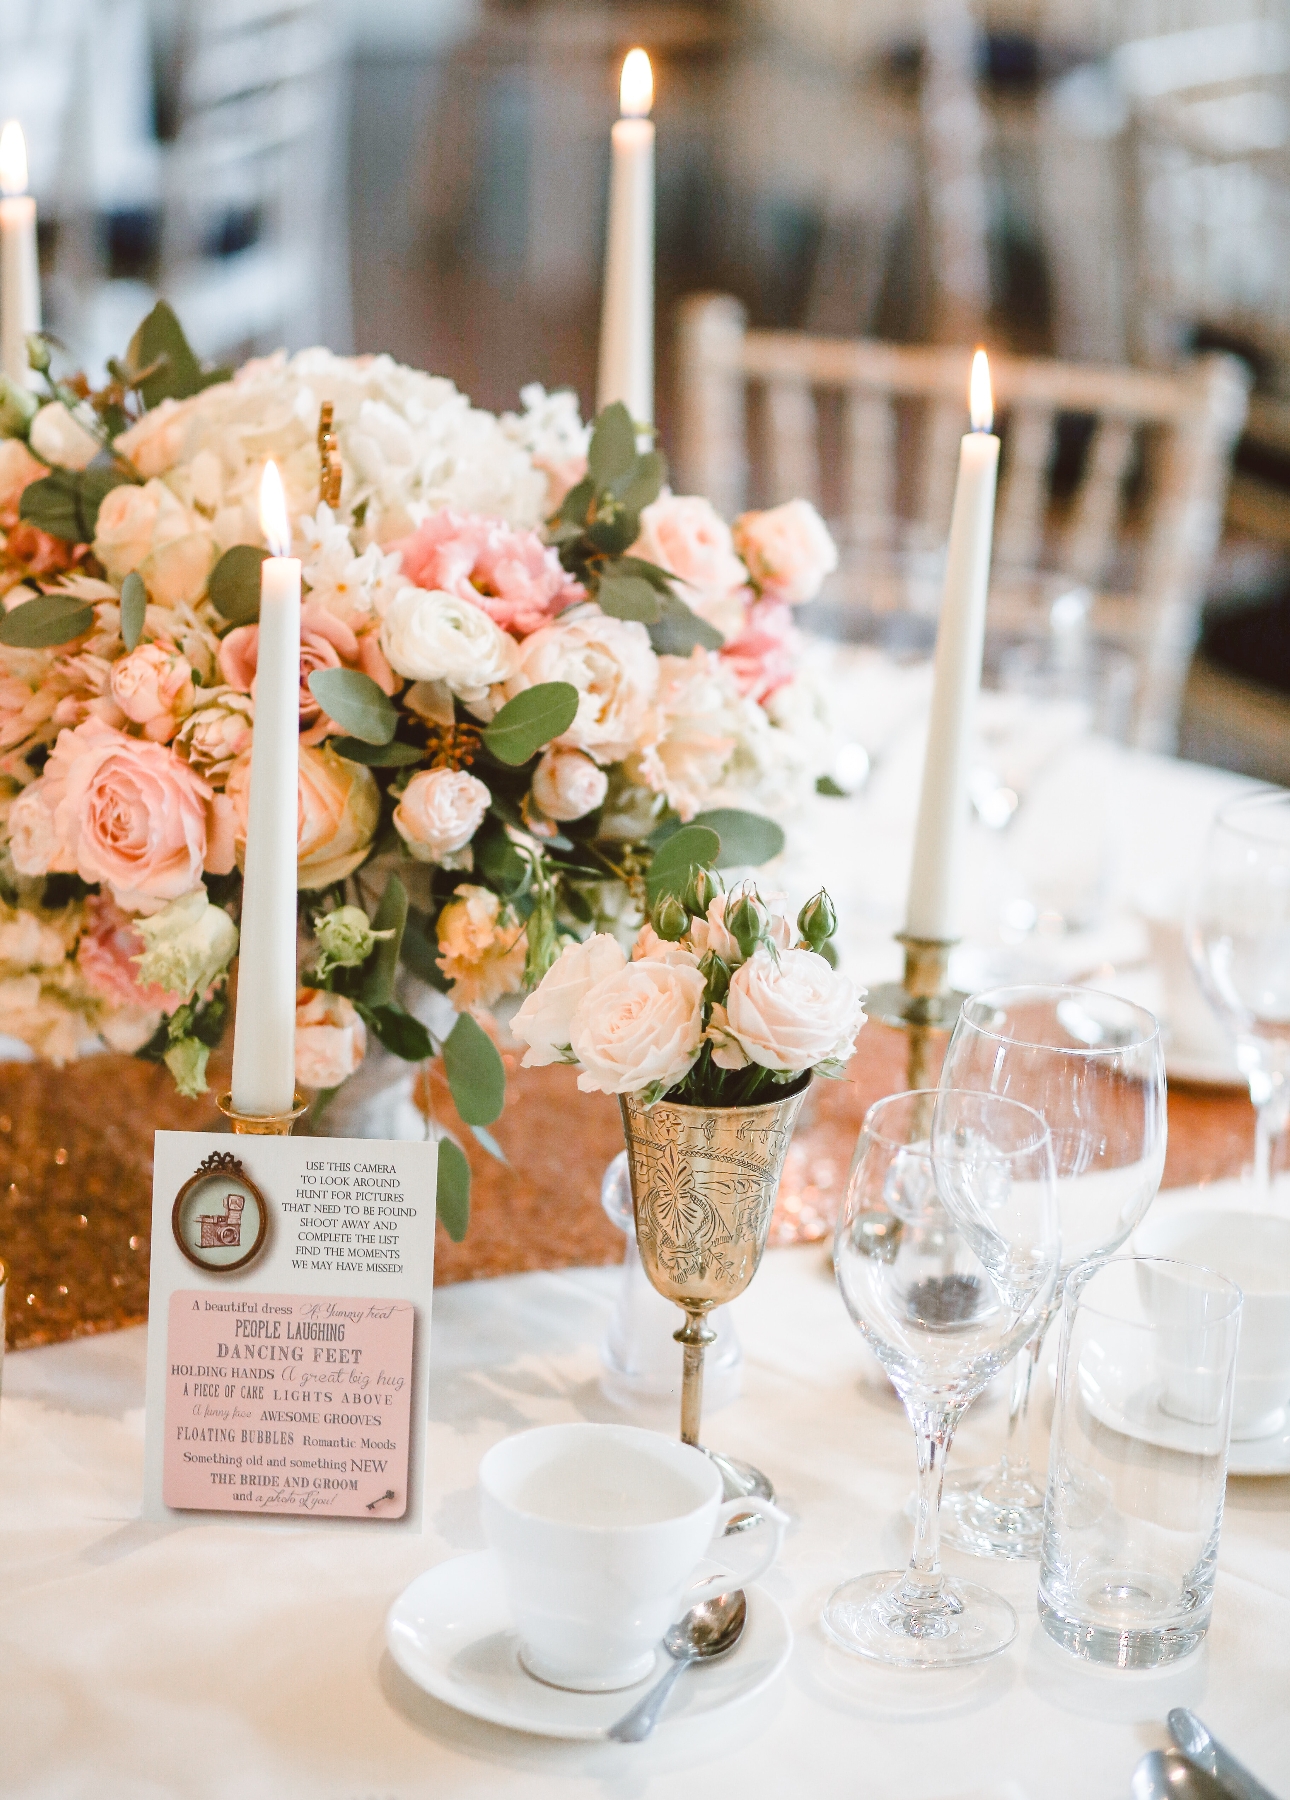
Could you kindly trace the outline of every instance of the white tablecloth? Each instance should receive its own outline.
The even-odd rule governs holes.
[[[1016,1605],[1022,1628],[1011,1650],[974,1669],[931,1676],[874,1670],[829,1647],[816,1621],[827,1592],[846,1575],[905,1560],[910,1534],[901,1510],[913,1483],[912,1435],[893,1395],[870,1370],[817,1247],[772,1252],[737,1311],[747,1359],[744,1397],[708,1420],[708,1441],[753,1459],[771,1473],[797,1523],[768,1582],[798,1634],[789,1667],[766,1695],[708,1721],[667,1725],[645,1746],[556,1744],[482,1726],[418,1693],[385,1653],[382,1620],[392,1598],[424,1567],[482,1546],[474,1477],[481,1454],[502,1435],[535,1423],[620,1417],[599,1394],[597,1349],[617,1275],[612,1269],[514,1277],[439,1290],[434,1303],[427,1532],[423,1541],[286,1523],[254,1533],[201,1522],[174,1529],[139,1523],[144,1337],[136,1331],[9,1357],[0,1425],[0,1794],[31,1800],[441,1800],[513,1795],[528,1800],[647,1800],[703,1791],[755,1800],[1120,1800],[1140,1754],[1163,1741],[1166,1709],[1188,1703],[1271,1784],[1290,1792],[1290,1480],[1230,1482],[1213,1625],[1203,1650],[1170,1672],[1131,1675],[1087,1669],[1049,1643],[1035,1619],[1035,1567],[986,1564],[948,1554],[947,1565],[996,1584]],[[968,1416],[955,1459],[982,1461],[998,1446],[999,1403]],[[670,1411],[641,1421],[676,1428]]]

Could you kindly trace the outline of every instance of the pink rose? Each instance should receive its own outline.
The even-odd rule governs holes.
[[[743,631],[723,647],[719,653],[725,667],[730,671],[742,692],[760,703],[794,678],[796,673],[792,619],[787,605],[765,599],[751,608]]]
[[[20,795],[10,812],[11,854],[20,873],[77,872],[87,883],[107,883],[122,906],[136,907],[149,900],[175,899],[196,889],[208,860],[208,826],[214,797],[211,788],[161,744],[130,738],[95,716],[60,734],[40,779]],[[48,816],[43,822],[36,818],[38,808]]]
[[[339,993],[301,988],[297,997],[295,1049],[295,1077],[300,1086],[313,1089],[325,1089],[337,1087],[354,1072],[362,1061],[366,1051],[366,1028],[350,1000]]]
[[[145,952],[145,944],[131,919],[106,895],[94,894],[86,900],[86,925],[76,949],[77,966],[94,993],[115,1006],[143,1007],[155,1011],[173,1012],[184,998],[155,984],[141,985],[137,980],[137,959]]]
[[[323,710],[307,684],[314,670],[339,667],[356,668],[369,675],[388,694],[393,694],[399,685],[385,658],[375,633],[358,634],[319,602],[309,601],[302,607],[300,711],[303,744],[315,745],[339,729]],[[218,653],[219,670],[225,683],[237,692],[253,695],[258,656],[258,624],[236,627],[222,639]]]
[[[196,695],[192,667],[181,654],[157,641],[141,645],[112,665],[110,681],[112,697],[126,718],[143,726],[146,738],[165,744],[175,735],[181,721],[192,710]]]
[[[468,845],[483,820],[492,798],[488,786],[465,771],[446,768],[422,771],[412,777],[395,810],[392,821],[416,860],[443,864],[446,857],[456,857]],[[445,866],[462,866],[461,860]]]
[[[631,552],[671,572],[688,591],[684,596],[693,606],[697,602],[712,604],[726,600],[747,586],[747,572],[734,547],[730,530],[706,498],[697,496],[664,495],[641,512],[641,532]]]
[[[297,853],[297,885],[306,891],[325,887],[351,873],[367,855],[380,813],[380,792],[370,769],[340,758],[330,747],[300,746]],[[228,777],[226,795],[231,811],[238,861],[242,859],[246,837],[251,757],[249,751],[235,764]]]
[[[813,505],[799,498],[766,511],[744,513],[735,522],[732,538],[764,596],[792,604],[810,601],[818,595],[824,579],[838,567],[838,553],[830,533]]]
[[[566,607],[586,597],[584,589],[565,572],[554,549],[544,545],[535,532],[518,530],[499,520],[445,509],[430,516],[412,535],[388,546],[401,555],[403,573],[417,588],[431,592],[445,592],[480,606],[499,626],[519,637],[541,628]]]
[[[8,528],[18,523],[20,496],[28,485],[48,475],[48,469],[30,453],[20,438],[0,439],[0,526]]]

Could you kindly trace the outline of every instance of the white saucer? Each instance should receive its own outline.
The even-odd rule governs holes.
[[[1081,1370],[1081,1395],[1091,1414],[1112,1430],[1162,1448],[1201,1454],[1208,1448],[1211,1432],[1170,1415],[1159,1404],[1160,1382],[1151,1380],[1130,1388],[1126,1379],[1124,1390],[1115,1392],[1086,1378]],[[1290,1474],[1290,1420],[1284,1428],[1262,1439],[1231,1439],[1227,1469],[1228,1476],[1276,1476]]]
[[[526,1674],[520,1664],[495,1553],[486,1551],[447,1561],[421,1575],[393,1602],[386,1621],[387,1643],[398,1666],[418,1687],[463,1712],[518,1731],[562,1739],[599,1739],[629,1710],[668,1663],[660,1647],[654,1672],[636,1686],[607,1694],[584,1694],[549,1687]],[[670,1699],[657,1729],[665,1732],[672,1723],[705,1715],[761,1691],[786,1664],[792,1647],[792,1632],[784,1612],[770,1596],[754,1585],[748,1591],[748,1619],[740,1643],[724,1658],[686,1672]]]

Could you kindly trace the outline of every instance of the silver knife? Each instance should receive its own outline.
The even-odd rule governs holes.
[[[1197,1715],[1188,1708],[1180,1707],[1169,1710],[1167,1717],[1168,1729],[1176,1745],[1191,1762],[1218,1781],[1235,1800],[1279,1800],[1254,1775],[1217,1741]]]

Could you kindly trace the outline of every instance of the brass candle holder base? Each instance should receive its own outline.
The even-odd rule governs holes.
[[[867,1003],[868,1017],[908,1031],[907,1090],[912,1091],[935,1086],[931,1068],[931,1041],[934,1033],[951,1033],[968,994],[950,987],[948,975],[949,956],[958,940],[925,939],[900,933],[896,939],[905,946],[905,969],[902,983],[884,983],[870,990]]]
[[[234,1134],[242,1135],[290,1135],[296,1121],[307,1109],[309,1102],[296,1092],[292,1109],[279,1115],[252,1115],[243,1113],[234,1108],[231,1092],[218,1097],[217,1103],[221,1112],[230,1120]]]

